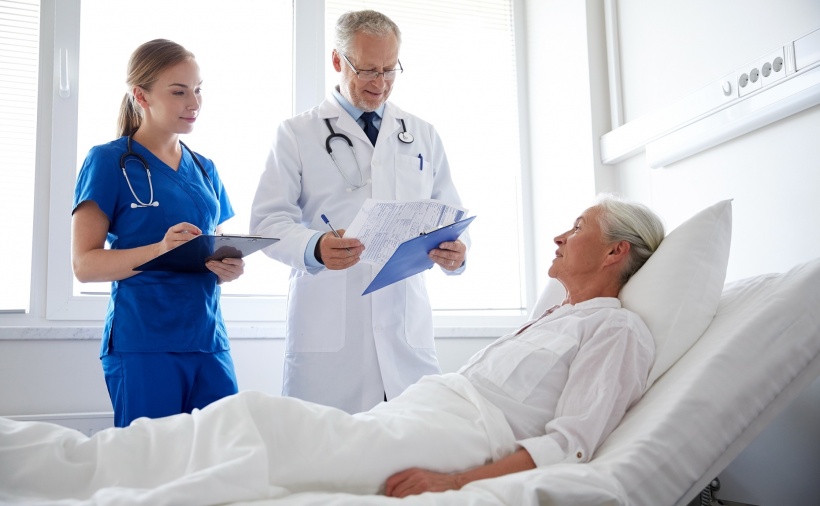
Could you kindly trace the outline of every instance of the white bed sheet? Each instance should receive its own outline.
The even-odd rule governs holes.
[[[686,504],[805,386],[820,372],[820,258],[784,273],[758,276],[729,284],[724,291],[716,317],[700,340],[649,390],[587,464],[562,464],[469,484],[460,491],[422,495],[400,500],[381,496],[306,492],[291,494],[279,487],[264,487],[247,496],[246,490],[232,497],[254,499],[247,502],[233,502],[249,506],[314,505],[534,505],[538,504],[631,505]],[[214,490],[189,495],[190,504],[204,503],[233,488],[242,489],[243,472],[227,473],[236,484],[210,480],[203,481]],[[131,503],[137,491],[112,491],[114,503]],[[81,504],[77,501],[47,501],[43,504]]]

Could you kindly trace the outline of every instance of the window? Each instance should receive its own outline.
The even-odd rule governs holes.
[[[142,43],[158,37],[177,41],[195,54],[203,76],[203,110],[194,132],[183,137],[189,147],[214,160],[230,196],[237,215],[223,225],[225,233],[247,233],[252,199],[277,122],[292,115],[292,1],[281,0],[271,2],[203,0],[147,0],[137,9],[126,3],[95,0],[76,2],[56,2],[57,16],[64,20],[73,15],[79,18],[80,33],[68,23],[58,23],[55,48],[75,46],[79,62],[76,71],[77,91],[70,97],[77,103],[74,111],[59,100],[53,111],[55,123],[64,121],[72,127],[52,143],[52,188],[73,189],[56,196],[64,213],[52,215],[50,236],[56,247],[49,254],[58,276],[49,276],[47,315],[49,319],[99,319],[104,313],[109,283],[80,283],[73,278],[68,261],[71,202],[75,177],[90,147],[113,140],[120,103],[127,90],[125,83],[128,57]],[[288,269],[260,254],[247,258],[247,271],[258,273],[223,286],[225,317],[230,320],[265,320],[283,309]],[[129,23],[113,23],[109,20],[127,18]],[[61,160],[72,160],[70,167]]]
[[[0,251],[0,263],[14,268],[5,269],[3,284],[5,288],[0,291],[0,312],[23,312],[28,310],[30,293],[31,263],[23,261],[32,257],[33,203],[34,194],[39,44],[39,0],[23,0],[9,1],[1,0],[0,5],[0,118],[0,165],[3,169],[3,183],[0,187],[0,227],[5,237],[13,239],[14,248],[4,246]]]
[[[405,69],[390,100],[434,124],[444,140],[453,173],[466,208],[479,217],[471,228],[472,245],[467,273],[460,277],[446,277],[432,269],[428,278],[438,326],[507,325],[491,318],[519,318],[526,304],[522,284],[525,254],[518,128],[518,95],[512,0],[471,0],[466,7],[454,2],[335,1],[175,0],[145,0],[137,10],[131,4],[101,0],[41,0],[45,26],[55,27],[40,35],[44,58],[55,60],[39,64],[40,80],[62,84],[41,94],[41,117],[50,123],[39,129],[38,196],[33,205],[44,217],[34,236],[45,252],[35,275],[43,278],[33,285],[39,313],[51,320],[99,322],[106,308],[108,284],[82,284],[75,282],[70,264],[70,215],[76,173],[90,147],[113,139],[120,101],[126,90],[124,82],[128,56],[141,42],[160,37],[175,40],[195,53],[204,78],[203,116],[193,133],[183,138],[189,146],[215,161],[238,214],[224,225],[227,232],[247,232],[250,206],[276,126],[281,121],[320,102],[336,79],[329,61],[333,23],[344,10],[375,7],[392,17],[402,29],[404,42],[401,55]],[[248,258],[247,276],[223,287],[223,306],[227,321],[282,325],[285,314],[288,269],[260,253]],[[22,188],[30,193],[35,184],[30,179]],[[127,23],[113,23],[109,20],[126,18]],[[442,43],[455,50],[441,52]]]
[[[523,249],[521,208],[520,147],[518,132],[518,103],[515,43],[513,25],[513,8],[511,0],[423,1],[410,2],[399,0],[326,0],[326,55],[332,51],[335,22],[342,13],[352,10],[371,9],[384,13],[398,25],[402,33],[400,58],[405,71],[397,77],[390,100],[434,125],[443,140],[455,182],[464,205],[476,219],[469,228],[472,245],[468,257],[468,267],[461,276],[445,276],[437,267],[427,272],[428,286],[434,310],[519,310],[526,306],[522,283]],[[327,89],[338,83],[338,75],[333,69],[327,56]]]
[[[292,21],[291,2],[280,0],[275,2],[203,0],[173,1],[145,0],[137,10],[127,4],[102,0],[83,0],[81,5],[80,62],[79,80],[83,83],[79,96],[77,172],[90,147],[114,139],[119,104],[127,90],[125,83],[126,65],[131,52],[144,42],[157,38],[165,38],[180,43],[195,54],[203,79],[203,107],[197,126],[184,140],[192,149],[213,160],[231,198],[236,214],[222,226],[226,233],[248,233],[250,206],[277,121],[291,116],[292,105],[291,74]],[[248,272],[256,273],[223,286],[223,295],[286,295],[288,269],[261,254],[246,258]],[[108,294],[109,283],[84,284],[74,280],[74,294]],[[213,36],[231,27],[238,27],[228,38]],[[130,22],[123,24],[109,22],[127,16]],[[196,16],[196,23],[179,23],[190,16]]]

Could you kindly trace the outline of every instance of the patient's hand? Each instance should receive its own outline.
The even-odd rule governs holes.
[[[395,474],[388,479],[385,486],[386,496],[403,497],[430,491],[436,492],[461,489],[465,485],[473,481],[501,476],[536,468],[535,463],[527,450],[519,447],[515,452],[489,464],[478,466],[460,473],[448,474],[438,473],[417,468],[412,468]]]
[[[437,492],[460,489],[462,484],[459,482],[458,475],[454,474],[446,474],[438,473],[418,468],[411,468],[393,475],[386,480],[385,493],[387,496],[400,498],[425,492]]]

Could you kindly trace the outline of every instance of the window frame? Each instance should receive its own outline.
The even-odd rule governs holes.
[[[80,0],[41,0],[41,28],[34,222],[30,311],[26,314],[0,315],[0,329],[16,326],[37,327],[101,327],[108,296],[73,296],[73,276],[70,247],[72,192],[52,192],[51,188],[73,188],[75,181],[76,142],[78,103],[76,91],[79,66],[76,56],[79,52]],[[532,195],[524,190],[531,179],[527,122],[524,24],[521,15],[514,15],[520,126],[521,182],[519,186],[523,234],[522,267],[523,288],[527,307],[520,310],[434,311],[434,323],[437,337],[490,337],[522,323],[535,302],[535,261],[532,211]],[[302,0],[293,3],[294,43],[294,62],[293,111],[309,110],[325,98],[324,0]],[[231,337],[283,337],[284,333],[287,297],[248,297],[226,296],[222,300],[223,312]],[[68,73],[69,95],[61,97],[58,89],[61,67]],[[523,0],[513,0],[513,14],[523,12]],[[17,335],[31,334],[18,329]],[[267,320],[259,315],[272,315]],[[61,57],[68,59],[61,66]]]

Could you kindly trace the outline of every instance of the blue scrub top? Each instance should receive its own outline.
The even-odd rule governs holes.
[[[91,148],[79,173],[74,196],[74,210],[81,202],[93,200],[109,219],[108,241],[112,249],[125,249],[160,242],[170,227],[184,221],[196,225],[205,234],[214,234],[216,226],[235,214],[212,161],[197,155],[211,181],[206,178],[184,147],[178,171],[173,170],[140,144],[132,140],[132,149],[146,160],[151,171],[154,199],[160,204],[156,207],[130,207],[136,201],[120,168],[120,158],[126,151],[127,136],[109,143]],[[124,352],[213,352],[229,350],[229,343],[220,306],[220,290],[214,273],[185,273],[146,271],[126,279],[112,283],[101,347],[101,357],[113,350]],[[134,191],[141,201],[148,202],[151,193],[145,168],[135,157],[127,157],[126,171]]]

